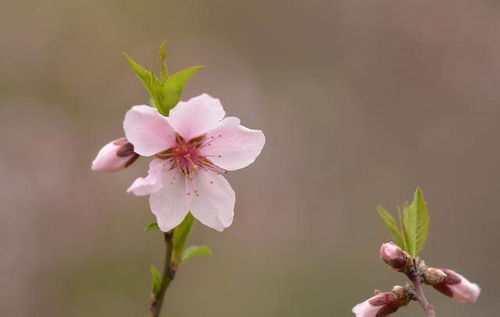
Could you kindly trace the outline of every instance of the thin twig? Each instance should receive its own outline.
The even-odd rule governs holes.
[[[423,278],[419,272],[419,268],[415,259],[414,261],[413,269],[408,272],[407,275],[414,287],[415,291],[415,300],[419,302],[425,311],[427,317],[435,317],[436,315],[433,305],[429,303],[424,293],[422,286]]]
[[[157,295],[153,294],[150,306],[150,310],[153,317],[159,317],[164,300],[165,294],[170,284],[175,277],[176,269],[172,263],[173,239],[173,230],[168,232],[164,233],[164,237],[166,246],[166,250],[165,261],[162,276],[161,287]]]

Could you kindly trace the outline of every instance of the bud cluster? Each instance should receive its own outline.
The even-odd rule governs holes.
[[[380,258],[394,270],[406,274],[412,283],[404,287],[396,286],[389,292],[377,292],[376,295],[357,305],[352,310],[356,317],[383,317],[388,316],[395,312],[401,307],[406,306],[412,299],[426,305],[432,307],[426,300],[421,287],[422,283],[428,284],[438,291],[458,302],[476,302],[480,293],[480,289],[478,285],[471,282],[459,274],[449,269],[439,269],[425,266],[425,262],[418,258],[412,259],[408,253],[403,250],[393,242],[382,243],[380,250]]]

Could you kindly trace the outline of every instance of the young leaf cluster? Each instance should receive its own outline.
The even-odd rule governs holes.
[[[428,238],[430,217],[427,204],[420,188],[417,188],[414,194],[412,202],[409,204],[404,204],[402,212],[398,209],[398,223],[394,218],[394,217],[381,206],[377,206],[377,211],[386,224],[394,239],[396,244],[409,254],[414,259],[422,250]]]
[[[141,81],[150,95],[150,101],[158,110],[161,114],[167,116],[169,112],[179,101],[185,86],[191,77],[205,66],[194,66],[180,71],[172,75],[169,75],[166,64],[165,40],[161,45],[159,50],[160,60],[160,67],[159,76],[157,76],[153,70],[148,70],[142,66],[125,53],[123,53],[128,63],[137,76]]]

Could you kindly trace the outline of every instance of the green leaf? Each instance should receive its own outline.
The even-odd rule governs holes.
[[[152,280],[152,293],[155,295],[157,295],[161,289],[162,279],[160,274],[156,267],[153,265],[151,265],[150,272],[151,272]]]
[[[420,253],[424,246],[427,240],[429,232],[429,228],[430,218],[427,204],[425,200],[422,192],[420,188],[417,188],[414,195],[412,203],[413,207],[416,211],[416,241],[415,252],[417,256]]]
[[[181,260],[182,264],[187,262],[193,258],[199,256],[204,256],[211,255],[212,251],[208,246],[204,245],[198,246],[194,245],[185,249],[182,255]]]
[[[180,99],[183,92],[185,86],[191,77],[195,74],[200,70],[204,68],[204,66],[195,66],[180,71],[167,78],[162,87],[161,88],[161,101],[157,105],[159,112],[167,116],[171,108],[176,106]]]
[[[152,72],[147,70],[142,66],[135,61],[129,56],[125,53],[123,53],[123,54],[127,61],[130,66],[137,76],[141,81],[151,96],[155,95],[154,94],[155,89],[154,84],[154,76]]]
[[[150,96],[150,100],[153,105],[158,108],[159,112],[166,116],[169,112],[165,113],[161,112],[160,106],[163,102],[163,93],[162,95],[163,86],[159,79],[156,76],[153,71],[149,71],[135,61],[129,56],[125,53],[123,53],[128,63],[137,76],[141,81],[148,92]]]
[[[164,40],[161,44],[159,49],[160,63],[160,81],[163,83],[169,77],[167,68],[166,63],[166,52],[165,48],[166,44],[166,40]]]
[[[159,229],[159,227],[157,223],[158,222],[153,222],[149,224],[145,227],[145,229],[143,230],[147,231],[151,231]]]
[[[162,111],[161,105],[164,104],[164,99],[162,91],[163,90],[161,81],[160,80],[152,70],[151,72],[152,75],[151,80],[151,88],[152,86],[150,93],[151,97],[153,100],[152,105],[157,108],[159,112],[163,115],[167,116],[169,112],[166,112]]]
[[[417,214],[414,204],[410,205],[405,205],[403,208],[403,218],[404,236],[407,248],[407,251],[412,258],[416,257],[416,240],[417,240],[416,236],[417,232],[416,228],[417,224]]]
[[[174,246],[173,255],[173,263],[180,264],[182,260],[182,256],[184,252],[186,243],[195,222],[195,218],[189,212],[188,214],[180,225],[174,230],[173,241],[173,248]]]
[[[428,237],[430,220],[427,203],[426,203],[420,188],[416,189],[411,205],[405,204],[403,208],[403,234],[406,246],[406,251],[414,258],[420,253],[423,248]]]
[[[403,240],[403,236],[400,231],[399,231],[396,223],[394,219],[382,206],[378,206],[377,209],[378,214],[380,215],[389,229],[397,245],[404,249],[405,245]]]

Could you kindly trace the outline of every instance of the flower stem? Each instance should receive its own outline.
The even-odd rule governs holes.
[[[429,302],[425,296],[422,286],[423,278],[420,273],[417,265],[417,261],[414,260],[414,269],[410,270],[411,271],[406,274],[412,283],[415,291],[414,298],[418,302],[419,302],[425,311],[427,317],[435,317],[436,315],[433,305],[429,303]]]
[[[162,276],[161,287],[157,294],[152,294],[150,306],[151,316],[154,317],[159,317],[164,300],[165,294],[170,284],[175,277],[176,269],[172,262],[173,242],[173,230],[164,233],[164,237],[166,248],[165,261]]]

